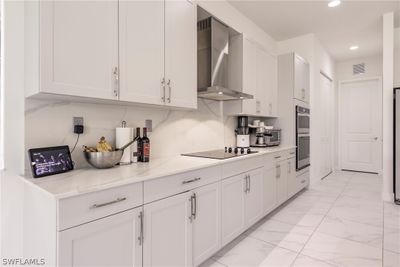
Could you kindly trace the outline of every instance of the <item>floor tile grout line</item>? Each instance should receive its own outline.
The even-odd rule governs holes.
[[[295,262],[300,254],[303,255],[302,252],[317,230],[326,217],[337,201],[341,196],[346,188],[349,184],[351,179],[354,174],[353,174],[346,183],[346,184],[336,198],[329,209],[323,217],[319,223],[315,228],[312,233],[304,244],[303,246],[290,266],[291,267],[292,267]],[[331,265],[334,265],[329,262],[327,262]],[[325,262],[324,260],[323,262]]]

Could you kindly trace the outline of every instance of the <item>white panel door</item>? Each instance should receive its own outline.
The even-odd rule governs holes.
[[[251,226],[261,218],[263,217],[263,169],[259,168],[248,173],[249,177],[248,182],[248,191],[245,196],[245,216],[246,226]]]
[[[138,208],[127,211],[72,228],[60,232],[58,237],[59,241],[58,256],[59,266],[72,266],[76,267],[99,266],[123,266],[127,267],[138,266],[142,266],[142,247],[139,240],[141,231],[140,214],[143,208]]]
[[[277,162],[276,165],[276,173],[275,171],[276,177],[276,195],[277,205],[279,205],[286,201],[288,198],[288,166],[287,161],[283,160],[284,161]]]
[[[166,89],[166,104],[171,106],[187,108],[197,108],[197,18],[196,6],[192,2],[186,1],[176,1],[167,0],[165,3],[165,67]],[[148,23],[153,23],[152,19]]]
[[[275,208],[276,204],[276,168],[272,168],[264,170],[263,193],[263,212],[265,216],[267,214]]]
[[[245,199],[246,178],[246,174],[242,174],[223,180],[221,186],[221,236],[222,246],[226,245],[244,231],[245,227]]]
[[[125,101],[152,104],[159,104],[164,105],[164,87],[162,83],[164,74],[164,1],[146,1],[120,1],[119,4],[119,44],[120,52],[119,56],[120,60],[120,100]]]
[[[382,105],[381,82],[380,78],[371,80],[359,81],[341,83],[340,90],[340,117],[341,169],[378,173],[381,169],[382,147]]]
[[[118,69],[118,1],[114,0],[106,1],[57,1],[53,0],[40,2],[40,83],[42,92],[64,95],[87,97],[105,99],[118,99],[118,79],[115,73]]]
[[[192,266],[192,241],[192,232],[193,230],[191,220],[191,191],[174,196],[145,205],[144,206],[144,224],[143,257],[143,266]]]
[[[221,227],[220,220],[221,216],[220,187],[220,182],[219,182],[201,187],[194,190],[195,198],[195,216],[193,222],[193,251],[194,265],[197,266],[206,260],[221,248]]]

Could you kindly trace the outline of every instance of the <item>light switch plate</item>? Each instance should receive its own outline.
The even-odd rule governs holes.
[[[152,120],[148,119],[146,119],[145,122],[145,127],[146,127],[148,132],[152,132]]]
[[[80,125],[84,125],[84,118],[82,117],[73,117],[73,126]]]

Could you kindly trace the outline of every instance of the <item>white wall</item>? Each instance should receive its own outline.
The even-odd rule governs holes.
[[[394,83],[395,87],[400,87],[400,27],[396,27],[394,31],[394,45],[395,43],[394,50]]]
[[[308,34],[283,41],[278,43],[278,54],[283,54],[294,51],[307,60],[310,65],[310,107],[312,115],[311,120],[311,149],[310,155],[312,164],[311,165],[311,185],[315,184],[322,178],[320,171],[322,162],[320,162],[321,156],[320,156],[323,152],[320,145],[322,134],[320,127],[320,120],[324,120],[327,118],[321,118],[319,115],[321,110],[327,108],[319,99],[320,95],[318,91],[320,83],[321,70],[332,79],[334,78],[334,61],[326,51],[314,34]],[[334,113],[332,109],[330,114]],[[333,109],[333,101],[331,107]],[[333,87],[332,89],[332,96],[333,94]]]
[[[337,82],[345,80],[349,80],[361,78],[373,77],[382,76],[382,55],[375,55],[375,56],[353,59],[345,61],[336,62],[335,70],[336,78]],[[366,69],[366,73],[361,75],[354,75],[352,68],[354,64],[358,64],[361,63],[365,63]]]
[[[0,258],[13,258],[21,256],[22,248],[22,234],[23,215],[22,211],[23,195],[23,187],[17,176],[23,172],[24,152],[24,60],[24,10],[22,1],[2,1],[1,41],[2,57],[1,75],[2,79],[1,105],[1,132],[2,140],[1,151],[2,169],[0,175],[0,202],[1,206],[0,215],[0,221],[1,225],[0,230]]]
[[[383,185],[382,196],[385,201],[393,201],[393,127],[393,98],[394,76],[394,13],[388,13],[383,16],[383,114],[382,112],[383,120]]]

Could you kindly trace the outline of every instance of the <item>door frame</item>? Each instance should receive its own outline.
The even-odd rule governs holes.
[[[367,77],[352,79],[342,80],[338,81],[338,88],[337,111],[337,116],[338,120],[337,124],[338,142],[338,169],[342,171],[343,161],[343,153],[342,149],[343,145],[342,129],[342,121],[341,108],[340,110],[341,105],[341,101],[343,86],[345,84],[357,82],[361,82],[377,80],[379,85],[380,98],[381,102],[381,110],[383,107],[383,83],[382,76],[370,76],[372,77]],[[380,148],[380,166],[377,171],[378,175],[382,173],[382,169],[383,163],[382,165],[383,153],[383,131],[382,133],[383,125],[383,112],[380,118],[380,129],[379,138],[381,143]]]
[[[330,165],[331,169],[330,173],[320,178],[322,180],[324,179],[332,173],[335,169],[335,135],[334,137],[335,131],[335,103],[332,103],[332,107],[330,107],[331,111],[330,118],[331,119],[330,124],[332,132],[332,134],[330,142],[330,147],[331,151],[330,152],[331,156]],[[330,90],[334,90],[335,88],[334,80],[326,73],[322,70],[320,70],[319,76],[321,80],[321,75],[322,76],[330,82]],[[331,92],[331,96],[334,98],[335,96],[335,91]],[[321,88],[321,83],[319,87]],[[320,80],[319,80],[320,83],[322,81]]]

